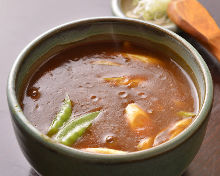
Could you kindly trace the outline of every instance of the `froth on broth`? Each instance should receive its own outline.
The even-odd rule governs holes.
[[[189,75],[177,64],[178,56],[167,49],[163,51],[143,45],[138,44],[135,40],[102,40],[95,42],[85,42],[82,44],[67,47],[47,59],[47,61],[40,66],[35,73],[29,76],[21,101],[24,113],[30,122],[39,130],[43,133],[48,135],[55,140],[74,148],[89,152],[108,154],[118,154],[143,150],[153,147],[172,139],[180,133],[193,122],[198,110],[198,95],[195,87]],[[66,112],[70,113],[67,118]]]

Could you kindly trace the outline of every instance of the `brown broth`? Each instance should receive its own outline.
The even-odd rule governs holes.
[[[59,110],[66,93],[74,103],[73,111],[71,119],[92,111],[102,110],[101,114],[93,123],[86,132],[72,147],[79,149],[86,148],[96,148],[101,147],[115,149],[132,152],[137,150],[137,146],[140,141],[147,137],[154,137],[160,132],[176,122],[182,118],[176,114],[180,111],[197,112],[198,108],[198,97],[196,90],[192,81],[185,71],[169,56],[159,52],[155,52],[139,45],[127,43],[122,41],[115,43],[111,41],[91,43],[80,45],[76,47],[70,47],[56,54],[40,67],[36,73],[30,78],[24,92],[24,95],[21,101],[24,113],[28,119],[37,129],[46,134],[49,127],[56,114]],[[131,129],[126,120],[125,115],[125,108],[130,103],[136,103],[148,114],[154,125],[148,127],[147,132],[135,131]],[[120,76],[142,77],[145,81],[136,87],[130,87],[127,85],[117,86],[103,80],[103,78],[110,77],[122,77]],[[129,60],[121,54],[126,52],[151,56],[160,60],[161,64],[150,64],[135,60]],[[97,65],[91,62],[103,59],[121,64],[121,66]]]

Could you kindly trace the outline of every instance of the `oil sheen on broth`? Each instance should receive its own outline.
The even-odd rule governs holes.
[[[101,112],[98,116],[80,137],[71,146],[75,148],[98,153],[114,153],[118,151],[132,152],[153,147],[173,138],[186,128],[192,122],[196,115],[198,108],[197,94],[193,82],[183,69],[171,58],[165,54],[159,52],[155,52],[145,47],[126,41],[101,41],[103,42],[89,43],[65,49],[49,58],[47,62],[43,64],[29,80],[24,92],[21,102],[24,113],[28,119],[37,129],[46,134],[49,127],[58,112],[67,93],[73,104],[72,113],[70,120],[91,112],[99,111]]]

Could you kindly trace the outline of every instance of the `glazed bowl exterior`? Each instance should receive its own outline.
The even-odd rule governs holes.
[[[211,76],[207,66],[199,54],[189,43],[179,36],[172,32],[155,25],[144,22],[139,20],[109,17],[95,18],[85,19],[68,23],[57,27],[43,34],[32,42],[23,50],[14,63],[9,76],[7,89],[8,103],[11,114],[11,117],[15,133],[20,147],[26,158],[32,166],[40,175],[47,176],[67,176],[71,175],[78,176],[104,176],[123,176],[121,175],[132,176],[146,175],[153,176],[176,176],[182,174],[193,159],[198,151],[203,140],[205,133],[213,97],[213,88]],[[82,41],[92,36],[107,35],[115,36],[116,34],[142,38],[144,40],[151,41],[157,44],[164,45],[177,53],[191,69],[197,83],[197,90],[199,93],[200,106],[198,115],[193,123],[179,135],[173,139],[167,142],[148,150],[119,155],[105,155],[88,153],[71,148],[55,142],[37,130],[27,119],[23,113],[19,102],[22,86],[24,85],[26,76],[42,56],[50,52],[55,48],[58,49],[69,44],[74,44],[75,42]]]

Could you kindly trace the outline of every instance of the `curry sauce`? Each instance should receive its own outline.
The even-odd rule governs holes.
[[[43,64],[29,80],[24,92],[22,100],[23,108],[24,113],[28,119],[37,129],[46,135],[50,125],[58,112],[67,93],[73,105],[70,120],[77,118],[85,114],[92,112],[101,111],[98,116],[75,143],[71,144],[71,147],[91,152],[104,153],[102,149],[111,149],[110,153],[116,151],[120,151],[131,152],[146,149],[160,144],[173,138],[185,129],[192,121],[198,110],[198,96],[193,82],[190,77],[175,61],[172,57],[160,52],[155,52],[145,47],[126,41],[102,41],[104,42],[88,43],[74,47],[70,47],[50,57],[47,62]]]

